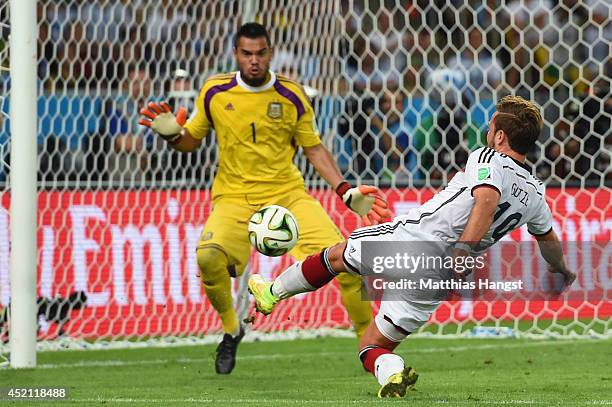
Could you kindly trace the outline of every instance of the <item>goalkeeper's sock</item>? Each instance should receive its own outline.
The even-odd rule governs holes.
[[[374,346],[368,346],[360,351],[359,356],[363,364],[364,368],[375,376],[380,385],[385,385],[392,375],[402,372],[404,368],[404,360],[398,355],[386,349]]]
[[[222,324],[223,332],[229,334],[234,338],[240,335],[241,329],[236,312],[233,308],[230,309],[219,314]]]
[[[326,263],[327,253],[328,248],[322,252],[308,257],[302,262],[298,262],[292,265],[276,278],[271,288],[272,294],[281,299],[285,299],[300,293],[314,291],[323,286],[333,279],[336,275]]]

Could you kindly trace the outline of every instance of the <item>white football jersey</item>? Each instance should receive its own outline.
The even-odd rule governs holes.
[[[513,230],[527,223],[529,232],[536,235],[548,233],[552,227],[552,214],[545,200],[545,188],[542,182],[532,176],[527,166],[518,162],[506,155],[484,146],[469,155],[465,171],[457,173],[445,188],[420,207],[412,209],[407,215],[397,217],[388,223],[357,229],[347,238],[347,245],[343,253],[343,261],[348,271],[363,276],[381,272],[374,269],[374,256],[380,256],[381,246],[371,243],[386,242],[432,242],[438,239],[450,243],[456,242],[463,233],[474,204],[473,191],[477,188],[493,188],[499,191],[500,199],[492,224],[475,250],[480,253]],[[406,289],[389,291],[390,297],[385,289],[375,321],[379,331],[389,339],[399,341],[405,338],[409,332],[414,332],[427,321],[447,294],[447,290],[429,291]],[[386,277],[399,278],[408,274],[405,268],[390,268],[382,271]],[[442,277],[436,269],[420,268],[421,278]],[[434,254],[441,246],[431,245]],[[412,246],[418,254],[422,246]],[[389,253],[395,252],[391,246]]]
[[[474,203],[472,191],[480,187],[488,187],[496,189],[501,195],[492,225],[481,241],[478,251],[483,250],[492,245],[508,233],[526,223],[531,234],[540,235],[548,233],[552,227],[552,214],[545,200],[545,188],[543,183],[532,175],[528,167],[506,155],[485,146],[476,150],[469,155],[465,170],[457,173],[445,188],[421,206],[410,211],[407,215],[398,217],[391,222],[395,224],[400,223],[407,228],[412,228],[435,236],[445,241],[454,242],[458,240],[465,228]]]

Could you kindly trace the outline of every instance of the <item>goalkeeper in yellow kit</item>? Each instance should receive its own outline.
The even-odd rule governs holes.
[[[151,128],[177,150],[187,152],[196,150],[212,128],[216,132],[219,149],[219,164],[212,189],[213,209],[205,224],[197,248],[197,259],[206,293],[212,305],[219,314],[225,334],[217,349],[215,363],[217,373],[228,374],[234,367],[237,347],[244,334],[233,306],[230,278],[242,275],[248,261],[250,250],[247,229],[248,220],[254,212],[267,205],[276,204],[288,208],[296,217],[300,233],[299,241],[290,254],[299,260],[344,240],[344,239],[319,202],[306,193],[301,173],[293,163],[293,157],[299,145],[320,175],[334,188],[349,208],[361,215],[367,224],[376,223],[388,215],[386,202],[378,196],[376,187],[364,186],[353,188],[343,179],[329,151],[322,145],[316,126],[313,109],[300,84],[268,70],[273,54],[268,33],[262,25],[248,22],[240,28],[235,37],[234,55],[240,71],[211,77],[205,83],[196,102],[197,111],[193,119],[186,123],[186,111],[180,108],[175,117],[167,103],[150,103],[141,112],[143,117],[140,123]],[[342,273],[338,278],[342,299],[358,335],[362,334],[371,321],[371,308],[369,302],[361,300],[361,282],[358,276]]]

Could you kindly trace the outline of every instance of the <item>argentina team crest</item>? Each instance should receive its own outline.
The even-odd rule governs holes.
[[[283,113],[282,104],[278,102],[272,102],[268,104],[267,115],[272,119],[279,119],[282,117]]]

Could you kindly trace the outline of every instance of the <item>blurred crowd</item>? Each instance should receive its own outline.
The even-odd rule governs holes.
[[[536,167],[537,175],[551,184],[594,186],[612,183],[611,160],[612,134],[609,130],[612,117],[610,82],[612,71],[612,1],[534,0],[511,1],[481,0],[425,1],[418,0],[406,2],[368,2],[344,1],[342,14],[345,18],[346,33],[343,43],[343,71],[347,73],[343,86],[350,97],[341,121],[340,133],[352,139],[351,146],[362,153],[354,163],[355,172],[366,177],[388,179],[410,184],[445,182],[463,167],[468,152],[483,144],[488,119],[493,113],[495,100],[506,94],[517,94],[536,101],[542,107],[546,126],[542,134],[537,151],[532,151],[527,159]]]
[[[612,3],[608,0],[373,0],[343,0],[336,2],[292,2],[288,0],[259,1],[259,9],[249,10],[239,1],[148,0],[89,1],[71,0],[58,2],[38,2],[39,60],[40,178],[47,182],[71,182],[77,186],[91,186],[93,181],[107,185],[133,188],[151,186],[209,186],[216,157],[215,139],[210,137],[200,151],[185,155],[170,150],[152,134],[137,125],[139,107],[149,100],[170,99],[171,106],[185,106],[193,113],[194,100],[206,76],[234,69],[232,53],[233,33],[248,13],[271,29],[276,56],[272,67],[310,86],[324,141],[331,145],[347,178],[397,186],[442,184],[463,167],[469,151],[484,144],[487,123],[499,97],[512,92],[534,100],[542,106],[546,125],[537,149],[527,157],[539,176],[550,184],[585,186],[612,185],[611,156],[612,149],[610,79],[612,72]],[[8,126],[5,119],[0,136],[0,158],[6,159]],[[6,72],[0,76],[4,95],[10,86]],[[7,7],[0,7],[0,22],[6,21]],[[0,162],[0,182],[7,170]],[[2,110],[8,112],[8,101],[2,102]],[[0,41],[0,65],[2,61],[3,45]]]

